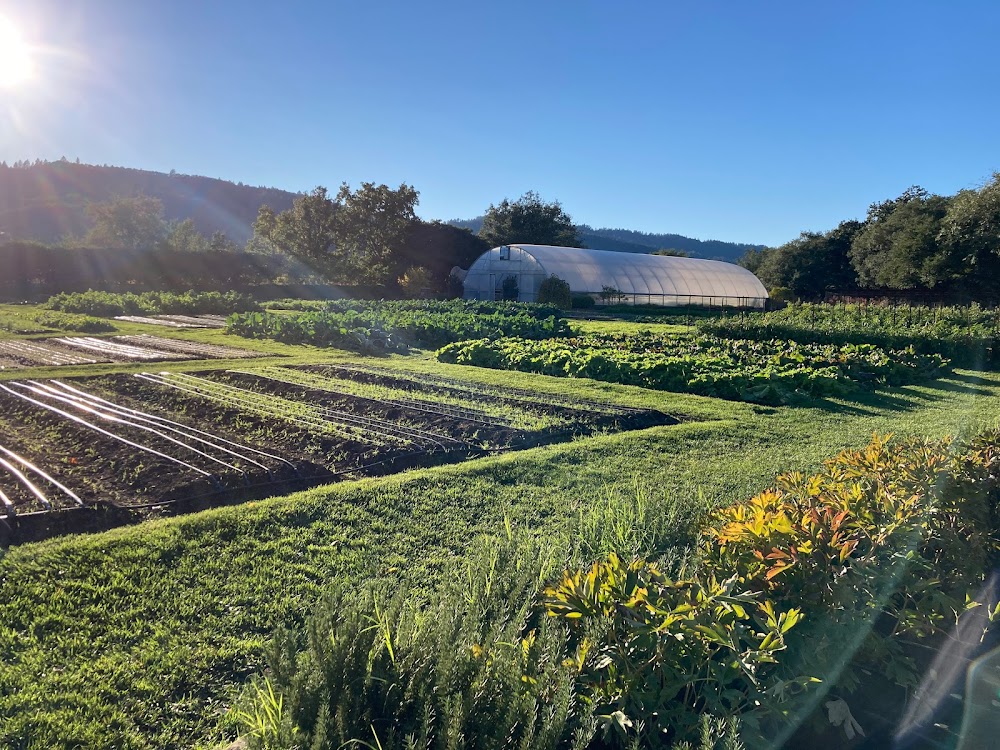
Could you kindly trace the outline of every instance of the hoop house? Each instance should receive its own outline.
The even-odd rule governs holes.
[[[700,259],[539,245],[511,245],[494,248],[480,256],[472,265],[464,281],[465,298],[485,300],[514,299],[526,302],[536,301],[539,287],[544,278],[554,275],[567,282],[574,295],[591,295],[605,303],[652,304],[670,306],[694,305],[763,308],[768,297],[766,289],[753,273],[735,264]]]

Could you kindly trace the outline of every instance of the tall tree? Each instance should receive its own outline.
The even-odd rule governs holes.
[[[277,214],[266,205],[260,208],[254,227],[255,240],[264,240],[284,252],[297,258],[329,279],[349,282],[384,283],[392,278],[392,256],[404,243],[409,227],[415,220],[415,207],[418,197],[417,190],[404,184],[396,189],[364,182],[358,190],[352,192],[347,184],[342,185],[335,198],[330,198],[325,187],[318,187],[310,193],[295,200],[291,209]]]
[[[338,221],[340,205],[329,197],[325,187],[317,187],[311,192],[296,199],[291,209],[276,214],[267,204],[261,207],[254,225],[254,239],[265,241],[279,250],[300,260],[305,264],[328,278],[339,278],[344,268],[343,260],[338,250]]]
[[[416,220],[415,209],[420,194],[412,187],[402,183],[397,189],[368,182],[352,192],[346,183],[341,186],[336,199],[340,207],[337,232],[340,245],[345,251],[346,268],[369,282],[384,283],[392,277],[392,257],[403,245],[410,225]]]
[[[861,285],[894,289],[935,288],[947,287],[961,276],[961,268],[956,257],[937,241],[949,204],[949,198],[930,194],[919,188],[910,188],[897,199],[871,205],[865,227],[853,240],[850,256]]]
[[[828,290],[851,289],[857,286],[857,278],[850,261],[850,252],[853,239],[864,226],[858,221],[844,221],[836,228],[826,233],[804,232],[797,239],[778,247],[746,257],[744,261],[754,266],[751,270],[758,276],[768,289],[787,288],[797,297],[820,300]]]
[[[85,239],[87,245],[112,249],[142,250],[155,248],[167,234],[163,203],[158,199],[143,195],[138,196],[119,198],[103,203],[93,203],[87,206],[87,214],[93,224]]]
[[[490,205],[478,235],[491,247],[519,243],[577,247],[581,246],[574,224],[559,202],[543,202],[537,192],[530,191],[514,202],[505,199],[498,205]]]
[[[202,252],[208,250],[208,241],[202,234],[198,232],[192,219],[188,218],[182,221],[171,223],[166,239],[166,244],[172,249],[184,252]]]
[[[963,190],[953,197],[941,225],[938,241],[955,257],[957,263],[961,264],[965,287],[976,297],[993,302],[1000,301],[1000,172],[993,174],[993,179],[978,190]]]

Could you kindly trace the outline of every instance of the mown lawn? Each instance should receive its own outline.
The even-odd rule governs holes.
[[[275,625],[300,621],[324,585],[339,579],[356,586],[407,581],[430,588],[477,535],[498,533],[506,516],[540,536],[564,534],[580,508],[595,500],[609,484],[642,482],[658,500],[697,511],[752,495],[785,469],[810,469],[843,447],[863,445],[874,432],[939,435],[968,432],[1000,415],[1000,376],[963,372],[927,386],[903,388],[850,403],[828,402],[813,408],[765,408],[606,384],[448,366],[417,356],[379,360],[383,365],[459,376],[565,395],[587,396],[658,408],[690,419],[681,425],[609,435],[379,479],[345,483],[278,498],[96,534],[12,548],[0,562],[0,746],[16,748],[176,748],[211,745],[227,738],[219,722],[242,681],[263,668],[263,649]],[[213,331],[184,336],[230,344],[240,340]],[[245,342],[253,348],[292,350],[281,345]],[[325,351],[323,359],[341,360],[345,355]],[[300,350],[293,359],[317,358]]]

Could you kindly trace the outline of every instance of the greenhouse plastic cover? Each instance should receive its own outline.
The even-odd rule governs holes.
[[[604,286],[613,287],[627,294],[708,297],[728,297],[766,299],[768,294],[764,286],[752,272],[732,263],[690,258],[539,245],[510,245],[521,249],[537,260],[547,274],[554,275],[568,282],[574,292],[600,292]]]

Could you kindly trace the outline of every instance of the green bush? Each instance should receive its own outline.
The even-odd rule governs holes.
[[[559,308],[564,310],[572,308],[572,295],[569,283],[552,274],[541,282],[537,296],[538,303],[545,303],[554,305]]]
[[[573,295],[571,299],[571,307],[574,309],[590,309],[596,307],[596,302],[591,295]]]
[[[43,326],[60,330],[90,333],[112,332],[118,330],[116,326],[108,321],[100,318],[89,316],[69,313],[49,312],[43,312],[34,316],[34,321]]]

